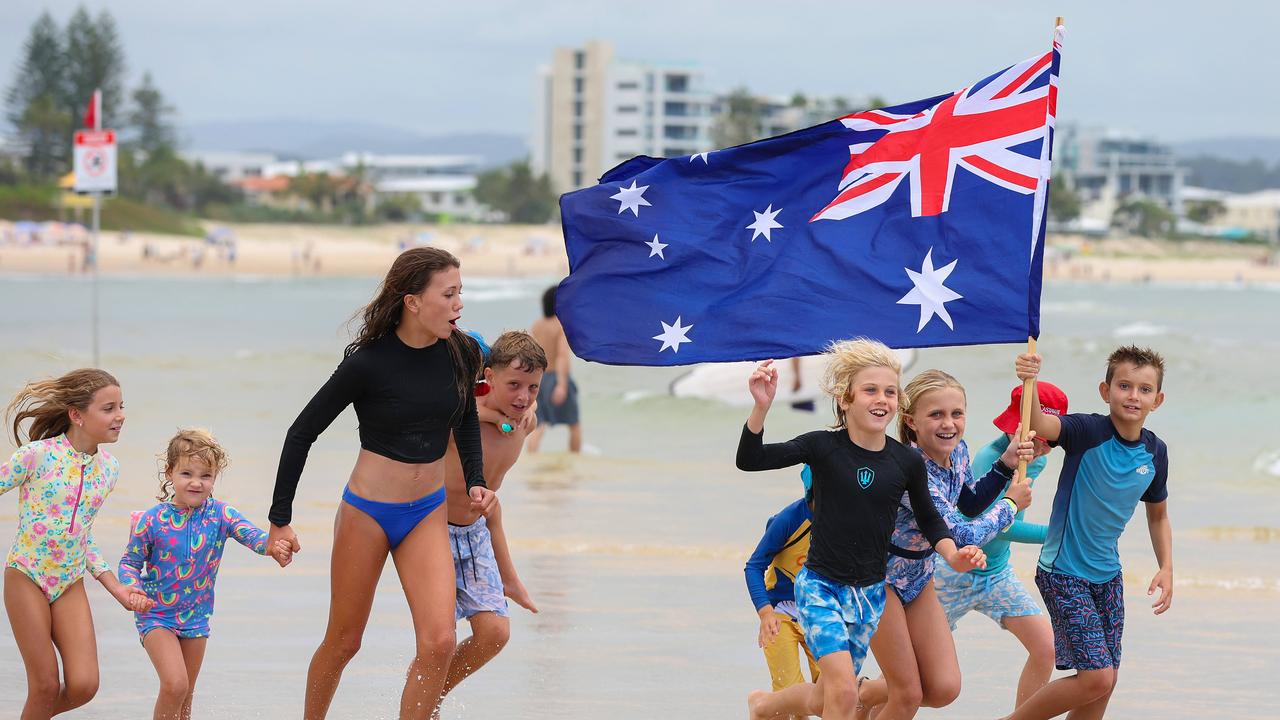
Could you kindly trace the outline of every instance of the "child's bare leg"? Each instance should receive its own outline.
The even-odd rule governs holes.
[[[22,720],[43,720],[52,716],[61,688],[57,655],[52,640],[52,623],[50,606],[44,594],[26,575],[13,568],[4,568],[4,597],[7,614],[26,672],[28,692],[21,716]]]
[[[1072,711],[1067,716],[1067,720],[1101,720],[1114,691],[1115,686],[1118,682],[1118,667],[1113,676],[1113,683],[1111,689],[1102,697]]]
[[[489,662],[505,647],[510,635],[510,619],[487,611],[475,614],[469,620],[472,631],[471,636],[459,643],[455,651],[441,696],[445,696],[465,679]]]
[[[1016,709],[1006,720],[1047,720],[1067,712],[1090,705],[1098,700],[1106,698],[1114,687],[1115,673],[1113,668],[1078,671],[1076,675],[1059,679],[1047,684]]]
[[[1004,627],[1015,636],[1028,651],[1028,657],[1019,679],[1015,703],[1015,708],[1020,706],[1033,694],[1049,682],[1055,662],[1055,653],[1051,623],[1045,615],[1028,615],[1026,616],[1006,616],[1003,620]]]
[[[173,632],[162,628],[150,630],[143,639],[143,644],[157,673],[159,681],[159,690],[153,711],[153,720],[181,720],[182,710],[190,691],[190,685],[187,668],[179,640]]]
[[[910,635],[905,610],[896,593],[888,589],[883,614],[876,632],[871,639],[870,647],[883,673],[883,679],[868,681],[862,685],[863,705],[867,711],[884,701],[884,706],[877,715],[878,720],[907,720],[913,717],[920,707],[923,696],[920,673]]]
[[[69,587],[50,605],[52,640],[62,661],[63,675],[63,686],[54,710],[55,715],[85,705],[95,696],[99,686],[99,670],[96,651],[96,637],[89,603],[83,581],[77,581]]]
[[[921,695],[920,704],[925,707],[939,708],[949,705],[958,697],[961,687],[961,676],[953,637],[944,612],[938,600],[931,580],[916,598],[905,609],[906,619],[920,679]]]
[[[198,638],[183,638],[178,640],[181,648],[188,679],[188,691],[183,706],[181,716],[182,720],[191,720],[193,697],[198,676],[200,672],[207,644],[207,637]]]
[[[771,720],[793,716],[817,715],[829,720],[852,720],[858,700],[858,692],[855,681],[852,658],[847,650],[829,654],[819,659],[819,677],[816,684],[804,683],[773,693],[753,692],[747,696],[751,720]]]
[[[540,423],[535,428],[528,436],[526,440],[526,450],[531,453],[537,453],[546,427],[544,424]]]
[[[580,453],[582,448],[582,428],[580,424],[575,424],[570,426],[569,431],[569,450],[573,453]]]

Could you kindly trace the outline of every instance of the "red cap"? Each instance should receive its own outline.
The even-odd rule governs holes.
[[[1042,412],[1049,415],[1060,416],[1068,412],[1068,399],[1065,393],[1055,385],[1042,381],[1038,381],[1037,386]],[[1015,433],[1020,422],[1021,412],[1022,385],[1017,385],[1012,392],[1010,405],[992,421],[999,430],[1008,434]]]

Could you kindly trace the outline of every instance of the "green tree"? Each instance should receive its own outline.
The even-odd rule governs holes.
[[[535,178],[527,161],[519,161],[507,167],[487,171],[479,176],[474,194],[478,201],[505,214],[509,221],[520,223],[545,223],[554,217],[556,206],[556,196],[551,186],[550,178],[546,175]]]
[[[1111,226],[1123,229],[1132,234],[1144,237],[1166,237],[1172,234],[1175,228],[1176,219],[1172,213],[1160,204],[1150,199],[1143,198],[1125,202],[1114,211]]]
[[[1068,223],[1080,216],[1081,212],[1081,202],[1078,194],[1069,185],[1063,176],[1053,177],[1050,184],[1048,202],[1048,211],[1051,218],[1058,222]]]
[[[125,102],[124,92],[125,55],[113,17],[104,8],[94,20],[84,6],[80,6],[68,22],[65,33],[66,86],[61,101],[64,110],[78,122],[91,99],[94,89],[102,89],[102,127],[114,127],[120,118]]]
[[[716,147],[730,147],[755,141],[761,137],[762,111],[759,101],[743,86],[731,91],[724,101],[723,111],[716,117],[711,130],[712,140]]]
[[[1188,219],[1203,224],[1211,223],[1226,212],[1226,207],[1221,200],[1213,199],[1187,201],[1185,213]]]
[[[379,200],[376,210],[376,216],[380,219],[392,222],[402,222],[411,220],[421,215],[422,211],[422,205],[418,196],[413,194],[400,194],[385,197]]]
[[[173,150],[176,146],[176,131],[171,120],[176,111],[173,107],[167,104],[159,89],[154,85],[151,75],[148,71],[143,77],[141,85],[132,92],[132,104],[127,114],[126,125],[131,135],[131,145],[145,154],[149,155],[165,149]]]
[[[65,61],[59,28],[47,12],[41,15],[32,26],[23,48],[22,59],[14,80],[6,95],[6,116],[20,138],[29,147],[25,163],[26,172],[40,179],[48,178],[65,171],[69,155],[71,119],[60,105],[65,93]]]
[[[332,177],[327,173],[302,172],[289,180],[289,191],[307,200],[315,212],[327,213],[332,210],[337,192],[337,185]]]

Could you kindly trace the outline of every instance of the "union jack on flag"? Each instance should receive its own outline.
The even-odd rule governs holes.
[[[562,219],[571,271],[558,292],[557,310],[574,353],[585,359],[617,364],[664,365],[790,357],[819,353],[830,341],[863,334],[899,348],[1022,341],[1038,336],[1043,237],[1063,30],[1058,27],[1050,50],[1000,71],[956,92],[885,108],[858,112],[810,128],[740,146],[673,158],[636,157],[605,173],[599,184],[561,197]]]

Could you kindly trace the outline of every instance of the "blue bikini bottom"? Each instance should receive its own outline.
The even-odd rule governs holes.
[[[343,501],[364,512],[376,521],[383,530],[387,538],[391,549],[395,549],[411,531],[419,525],[421,521],[442,504],[446,498],[446,489],[442,486],[439,490],[413,501],[402,503],[388,503],[369,500],[356,495],[348,487],[344,488]]]

